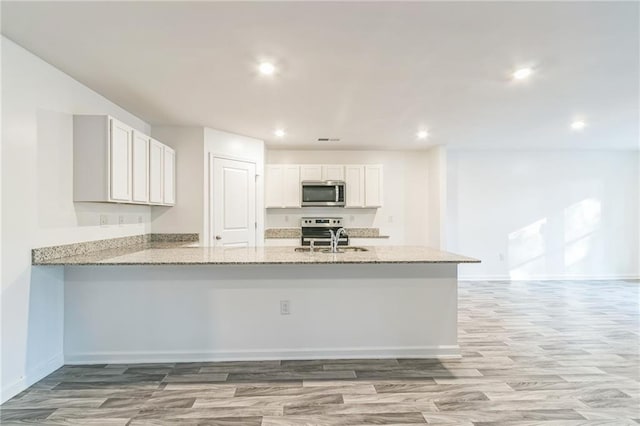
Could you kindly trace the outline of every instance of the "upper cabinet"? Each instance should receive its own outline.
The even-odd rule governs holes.
[[[149,189],[150,202],[154,204],[159,204],[163,203],[163,149],[164,145],[157,141],[152,139],[150,142],[149,169],[149,176],[150,180]]]
[[[348,165],[344,167],[345,171],[346,193],[346,207],[365,207],[365,165]]]
[[[149,160],[150,138],[139,132],[133,130],[132,167],[132,176],[133,180],[132,189],[132,201],[142,203],[149,203]]]
[[[345,170],[343,165],[324,165],[307,164],[303,165],[300,165],[300,181],[321,180],[336,180],[343,181],[345,178]]]
[[[163,204],[167,205],[171,205],[175,204],[175,151],[166,145],[163,148]]]
[[[300,181],[312,181],[312,180],[316,181],[323,180],[322,173],[322,165],[300,165]]]
[[[341,165],[322,165],[322,180],[341,181],[345,181],[345,166]]]
[[[267,165],[266,169],[265,186],[265,206],[268,208],[298,208],[301,206],[300,197],[301,167],[297,165]]]
[[[104,202],[171,205],[175,204],[175,152],[170,148],[133,129],[120,121],[105,115],[75,115],[74,120],[74,201]]]
[[[382,165],[365,165],[365,207],[382,207],[383,203],[383,169]]]
[[[301,182],[309,180],[337,180],[346,182],[346,208],[377,208],[383,206],[383,186],[382,165],[309,165],[273,164],[266,167],[265,202],[267,208],[282,208],[301,207],[300,200]]]
[[[132,140],[133,130],[124,124],[112,119],[110,121],[109,144],[109,160],[108,158],[110,181],[110,199],[116,201],[132,201]]]

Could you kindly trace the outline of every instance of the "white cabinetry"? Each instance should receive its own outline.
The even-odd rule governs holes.
[[[133,179],[132,192],[132,201],[136,202],[145,203],[149,202],[149,152],[150,138],[140,132],[134,131],[133,134],[133,145],[132,152],[133,156],[132,163],[132,175]]]
[[[336,180],[340,181],[344,180],[345,176],[344,172],[345,170],[343,165],[311,165],[308,164],[304,165],[300,165],[300,181],[317,180]]]
[[[150,142],[150,160],[149,164],[150,174],[149,172],[150,180],[150,202],[154,204],[161,204],[163,201],[163,176],[162,172],[163,168],[163,144],[153,139]]]
[[[169,147],[151,138],[150,143],[149,166],[150,185],[149,186],[149,200],[151,204],[166,205],[175,205],[175,151]]]
[[[365,207],[365,166],[361,165],[348,165],[344,167],[345,171],[346,193],[346,207]]]
[[[75,115],[73,120],[74,140],[73,148],[74,160],[74,201],[130,203],[139,204],[158,204],[171,205],[175,203],[175,152],[170,148],[133,129],[120,121],[105,115]],[[164,168],[168,168],[168,174],[164,173]],[[163,159],[166,151],[167,158]]]
[[[171,205],[175,204],[175,151],[169,147],[165,145],[163,149],[163,204],[167,205]]]
[[[109,146],[109,158],[108,162],[109,166],[110,184],[110,198],[115,201],[131,201],[132,197],[132,134],[133,132],[131,128],[116,120],[110,119]]]
[[[307,180],[341,180],[346,182],[346,198],[345,203],[347,208],[377,208],[383,206],[383,165],[323,165],[307,164],[303,165],[281,164],[273,164],[266,167],[266,183],[265,190],[266,208],[273,208],[300,207],[300,182]]]
[[[365,165],[365,207],[382,207],[383,193],[383,176],[382,165]]]
[[[300,166],[296,165],[268,165],[266,169],[265,203],[267,208],[297,208],[301,206],[300,199],[300,193],[301,189],[300,184]]]
[[[342,165],[323,165],[322,168],[322,174],[323,180],[328,180],[343,181],[345,178],[345,167]]]
[[[358,207],[375,208],[382,207],[383,203],[383,165],[345,165],[346,197],[346,207]]]
[[[313,180],[317,181],[319,180],[323,180],[322,173],[322,165],[300,165],[300,181],[308,181]]]

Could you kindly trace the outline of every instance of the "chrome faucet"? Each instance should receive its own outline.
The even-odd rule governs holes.
[[[331,229],[330,228],[331,238],[331,252],[334,253],[338,253],[338,245],[339,239],[341,235],[346,233],[345,229],[341,227],[336,231],[335,232]]]

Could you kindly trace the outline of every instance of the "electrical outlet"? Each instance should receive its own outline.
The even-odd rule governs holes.
[[[503,253],[499,253],[499,259],[500,261],[504,261],[504,255]]]
[[[354,214],[353,216],[352,214],[350,217],[350,222],[354,222],[355,218]]]
[[[108,224],[108,216],[106,215],[100,215],[100,226],[107,226]]]
[[[290,313],[290,301],[286,300],[281,300],[280,303],[280,311],[281,315],[289,315]]]
[[[138,220],[137,218],[138,224],[142,224],[143,222],[143,218],[142,216],[138,216]]]
[[[388,216],[388,223],[393,223],[393,216]]]
[[[285,214],[284,218],[285,222],[289,222],[289,216],[286,216]]]
[[[123,226],[125,221],[123,215],[119,215],[118,220],[118,222],[119,226]]]

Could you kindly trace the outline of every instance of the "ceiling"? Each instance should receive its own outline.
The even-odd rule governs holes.
[[[2,2],[2,34],[151,124],[205,126],[264,139],[271,148],[344,149],[421,149],[441,143],[452,147],[534,149],[639,149],[639,2],[341,2],[129,2]],[[278,73],[267,78],[256,71],[260,60],[273,61]],[[534,67],[533,75],[525,81],[513,81],[509,75],[522,66]],[[569,123],[580,118],[588,123],[584,131],[572,131]],[[430,137],[419,141],[416,131],[427,127]],[[287,130],[284,139],[273,136],[276,127]],[[341,142],[317,142],[322,137],[341,138]]]

